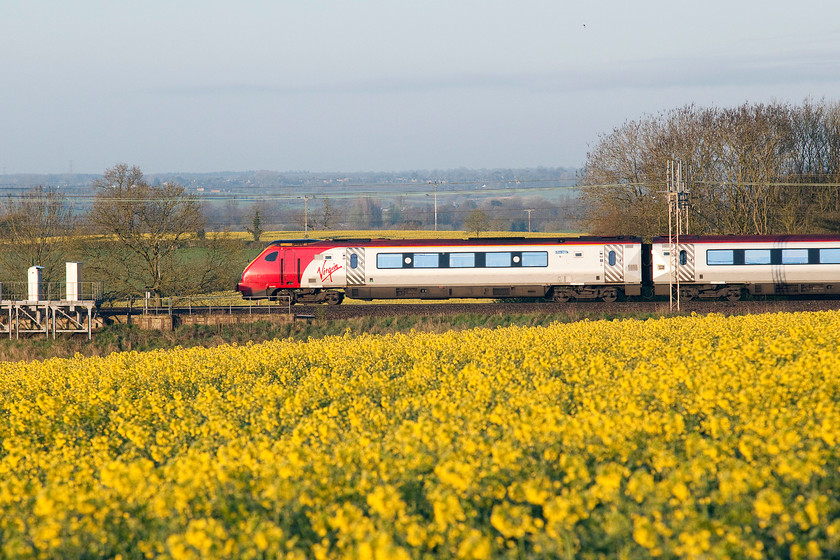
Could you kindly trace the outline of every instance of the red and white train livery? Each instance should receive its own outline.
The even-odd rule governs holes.
[[[620,294],[637,295],[641,293],[642,243],[640,238],[579,237],[543,239],[534,238],[393,240],[383,239],[361,240],[304,240],[272,242],[244,271],[237,289],[246,298],[290,296],[294,301],[340,303],[344,296],[360,299],[403,298],[437,299],[458,298],[537,297],[563,301],[571,299],[600,299],[613,302]]]
[[[417,298],[422,299],[534,297],[560,302],[575,300],[615,301],[619,296],[668,295],[673,280],[672,265],[677,267],[682,298],[740,298],[744,292],[761,295],[805,295],[840,294],[840,235],[792,235],[784,236],[681,236],[677,255],[671,255],[672,245],[667,237],[656,237],[650,245],[635,237],[513,238],[456,240],[452,239],[391,240],[387,239],[303,240],[274,241],[245,269],[237,288],[245,298],[275,298],[288,295],[293,301],[339,303],[346,297],[365,299]]]
[[[677,261],[682,296],[689,298],[719,298],[738,299],[743,292],[760,295],[807,295],[840,294],[840,235],[785,235],[781,236],[681,236]],[[653,239],[652,254],[652,281],[658,295],[667,294],[671,275],[671,245],[667,236]]]

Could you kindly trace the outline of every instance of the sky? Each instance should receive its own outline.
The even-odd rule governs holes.
[[[708,0],[702,3],[649,0],[274,0],[185,0],[103,1],[0,0],[0,173],[100,173],[120,162],[138,166],[147,173],[269,170],[280,171],[393,171],[462,168],[580,167],[599,138],[625,122],[690,104],[714,108],[775,101],[801,104],[806,98],[840,103],[840,3],[835,0]]]

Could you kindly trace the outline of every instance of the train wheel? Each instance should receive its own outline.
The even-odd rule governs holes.
[[[339,305],[343,300],[344,294],[339,292],[329,292],[326,297],[326,303],[329,305]]]
[[[571,298],[566,291],[555,291],[552,297],[552,301],[556,303],[565,303],[569,302]]]
[[[615,302],[618,298],[618,291],[614,288],[609,288],[602,291],[601,298],[605,303],[611,303]]]
[[[739,289],[733,289],[727,294],[726,299],[731,302],[739,301],[741,298],[741,290]]]

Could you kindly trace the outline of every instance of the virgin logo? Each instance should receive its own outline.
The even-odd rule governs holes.
[[[338,264],[333,265],[328,267],[318,267],[317,271],[323,283],[326,279],[329,283],[333,281],[332,277],[333,273],[334,273],[342,268],[342,266]]]

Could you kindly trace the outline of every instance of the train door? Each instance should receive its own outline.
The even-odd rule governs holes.
[[[693,244],[680,244],[677,257],[679,276],[679,282],[695,282],[695,277],[696,266],[695,257],[695,248]]]
[[[364,248],[346,248],[346,277],[348,286],[360,286],[365,284],[365,252]]]
[[[299,260],[294,249],[284,249],[283,256],[281,263],[281,272],[282,282],[284,286],[294,285],[299,282]]]
[[[625,279],[624,268],[624,256],[623,245],[619,244],[605,245],[604,250],[604,278],[606,283],[624,283]]]

